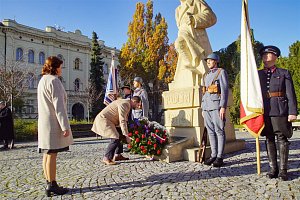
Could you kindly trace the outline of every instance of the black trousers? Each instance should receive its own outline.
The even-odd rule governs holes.
[[[119,154],[123,153],[123,145],[120,141],[119,139],[111,139],[111,140],[107,148],[105,155],[106,158],[112,160],[115,154]]]
[[[266,140],[271,142],[275,142],[275,138],[277,135],[277,138],[278,142],[283,144],[288,143],[288,137],[289,139],[292,135],[292,127],[290,122],[288,122],[287,117],[274,117],[264,116],[265,126],[265,127],[262,133],[262,136],[266,136]]]

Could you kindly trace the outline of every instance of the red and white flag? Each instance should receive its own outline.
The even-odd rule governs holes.
[[[261,132],[264,127],[263,110],[263,101],[261,91],[261,87],[258,74],[257,67],[253,51],[251,40],[249,20],[248,13],[248,0],[243,0],[242,10],[241,29],[241,63],[240,92],[241,96],[240,113],[240,123],[255,137],[259,137]]]

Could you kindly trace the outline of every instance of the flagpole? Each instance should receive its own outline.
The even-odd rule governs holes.
[[[256,137],[256,150],[257,164],[257,173],[259,176],[261,171],[259,170],[261,169],[260,164],[260,148],[259,137]]]
[[[246,74],[244,82],[241,82],[241,109],[241,123],[246,127],[249,132],[255,136],[256,140],[256,154],[257,170],[257,174],[260,175],[260,150],[259,135],[264,126],[263,117],[262,118],[263,110],[263,104],[261,94],[256,92],[261,90],[260,87],[258,74],[251,41],[250,25],[248,11],[248,0],[242,0],[242,10],[241,33],[241,76]],[[257,121],[260,126],[258,127],[253,126],[253,124],[257,124]],[[259,97],[253,100],[253,95]],[[252,99],[249,102],[249,97]]]

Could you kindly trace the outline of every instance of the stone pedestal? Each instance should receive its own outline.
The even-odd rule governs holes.
[[[170,91],[163,92],[163,105],[165,110],[165,124],[171,136],[177,136],[182,137],[193,138],[194,143],[194,147],[199,147],[202,137],[204,127],[204,123],[202,115],[202,110],[200,106],[201,105],[202,93],[199,86],[189,87],[180,87],[180,85],[174,85],[174,82],[169,85]],[[230,120],[229,110],[227,108],[226,117],[226,124],[225,128],[226,136],[226,152],[231,152],[240,150],[244,148],[244,141],[236,141],[235,132],[234,127]],[[183,156],[185,160],[194,160],[195,155],[187,155],[187,151],[185,152],[177,152],[181,155],[186,154]],[[232,103],[232,95],[230,91],[228,102],[228,108]],[[172,158],[168,158],[164,160],[175,161],[177,160]],[[164,155],[164,157],[172,156],[174,155]],[[237,142],[240,145],[233,145]],[[195,154],[195,151],[190,151],[194,154]]]

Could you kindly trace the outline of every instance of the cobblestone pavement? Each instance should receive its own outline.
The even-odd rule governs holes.
[[[227,154],[225,158],[226,165],[221,168],[215,168],[192,162],[182,161],[184,162],[167,163],[156,161],[151,161],[143,156],[128,154],[124,154],[130,157],[129,161],[120,162],[117,166],[106,166],[100,161],[109,140],[98,140],[94,138],[77,139],[70,152],[59,153],[57,179],[58,183],[69,188],[70,192],[65,195],[52,197],[52,199],[99,199],[103,200],[132,199],[227,199],[300,199],[300,132],[295,132],[290,144],[289,171],[289,181],[283,182],[276,179],[271,180],[265,177],[268,167],[264,144],[261,140],[261,175],[256,175],[256,161],[255,140],[247,133],[237,133],[237,138],[246,138],[246,149],[235,153]],[[16,149],[0,152],[0,199],[47,199],[44,193],[45,183],[42,171],[42,155],[36,152],[37,142],[26,143],[16,144]]]

